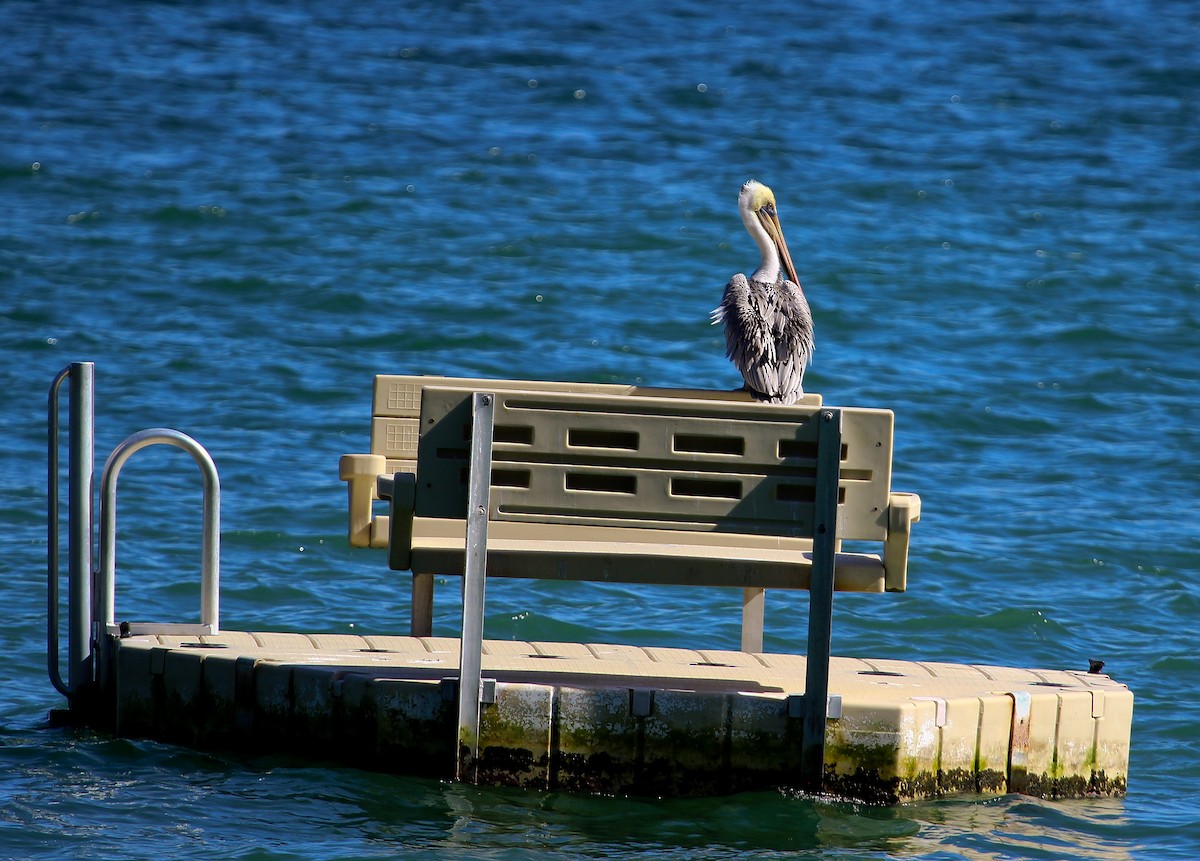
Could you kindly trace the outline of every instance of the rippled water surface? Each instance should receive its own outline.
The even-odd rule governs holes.
[[[297,2],[8,2],[0,5],[6,48],[0,56],[0,516],[0,644],[6,659],[0,703],[0,857],[23,858],[365,859],[370,858],[658,858],[1191,859],[1200,854],[1200,727],[1190,703],[1200,682],[1197,394],[1200,366],[1200,12],[1174,2],[621,4]],[[223,478],[222,626],[232,629],[402,633],[408,627],[405,585],[377,555],[346,548],[338,456],[367,448],[370,378],[379,371],[730,387],[739,382],[707,317],[728,277],[757,263],[734,208],[738,186],[750,176],[771,184],[817,323],[817,356],[805,383],[834,403],[894,408],[898,431],[894,487],[922,494],[907,594],[838,598],[833,645],[837,654],[1075,668],[1095,657],[1137,693],[1128,798],[1048,802],[1019,797],[931,802],[884,810],[762,793],[703,800],[608,799],[463,787],[289,761],[237,759],[47,727],[47,712],[61,704],[45,674],[45,415],[48,384],[69,361],[96,361],[98,456],[140,427],[178,426],[210,449]],[[510,582],[489,589],[488,636],[737,648],[737,596],[663,588]],[[141,618],[192,619],[198,598],[199,487],[177,453],[149,450],[122,473],[119,610]],[[771,594],[766,648],[801,650],[805,599]],[[455,631],[454,581],[440,587],[436,629]]]

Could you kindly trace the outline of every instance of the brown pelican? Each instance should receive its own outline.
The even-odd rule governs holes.
[[[712,323],[724,322],[727,356],[742,374],[746,387],[757,399],[780,404],[792,404],[803,394],[802,379],[814,348],[812,316],[789,253],[777,215],[775,196],[770,188],[751,179],[741,186],[738,203],[744,225],[757,244],[761,253],[761,265],[748,277],[738,272],[726,285],[721,303],[712,313]]]

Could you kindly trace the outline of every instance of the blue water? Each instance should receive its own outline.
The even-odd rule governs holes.
[[[1194,859],[1200,852],[1200,723],[1191,702],[1200,683],[1198,392],[1200,358],[1200,12],[1195,5],[1157,0],[959,3],[486,4],[467,2],[7,2],[0,7],[0,386],[0,654],[0,857],[18,859],[702,858]],[[886,810],[760,793],[705,800],[610,799],[473,788],[289,761],[234,758],[48,727],[47,711],[62,704],[45,674],[45,417],[48,383],[69,361],[96,361],[98,456],[143,426],[177,426],[208,446],[223,477],[223,627],[369,633],[407,630],[407,585],[374,553],[347,549],[337,457],[367,448],[370,378],[379,371],[724,387],[740,383],[707,316],[728,277],[757,263],[734,207],[739,184],[752,176],[771,185],[817,324],[817,356],[805,383],[833,403],[894,408],[898,435],[894,487],[922,494],[907,594],[837,599],[834,653],[1079,669],[1092,657],[1137,693],[1128,798],[1046,802],[1019,797],[928,802]],[[719,592],[515,582],[489,587],[488,636],[737,648],[737,596]],[[122,472],[118,616],[173,621],[197,618],[199,483],[185,454],[148,449]],[[801,650],[805,597],[770,594],[767,649]],[[455,631],[455,581],[438,586],[436,631]]]

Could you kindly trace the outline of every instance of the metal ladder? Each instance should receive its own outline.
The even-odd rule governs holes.
[[[47,638],[48,674],[53,685],[73,706],[106,683],[104,661],[100,659],[113,638],[143,634],[209,635],[219,633],[220,484],[216,468],[208,452],[189,435],[170,428],[150,428],[130,435],[113,450],[105,464],[100,485],[100,526],[98,566],[93,567],[94,445],[94,362],[74,362],[59,372],[50,386],[48,404],[48,587]],[[187,450],[200,468],[204,483],[203,504],[200,624],[115,623],[116,493],[119,471],[135,452],[160,443]],[[63,679],[60,663],[60,475],[59,406],[61,385],[69,379],[68,481],[68,620],[67,679]]]

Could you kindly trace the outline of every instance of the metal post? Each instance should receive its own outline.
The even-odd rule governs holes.
[[[829,663],[831,644],[832,608],[835,579],[836,537],[841,451],[841,410],[823,408],[818,415],[818,453],[808,640],[806,663],[806,683],[803,707],[803,736],[801,756],[801,788],[813,793],[821,791],[824,768],[824,746],[828,701]]]
[[[472,408],[473,417],[466,526],[466,552],[463,589],[463,615],[460,645],[460,666],[458,700],[459,731],[456,776],[458,780],[474,782],[479,748],[482,650],[487,551],[487,532],[489,509],[495,396],[487,393],[474,393]]]
[[[69,439],[69,584],[70,593],[69,626],[70,634],[69,657],[69,684],[73,694],[91,681],[93,673],[93,646],[91,642],[92,542],[93,523],[92,518],[94,475],[94,362],[72,364],[70,395],[71,405]]]

